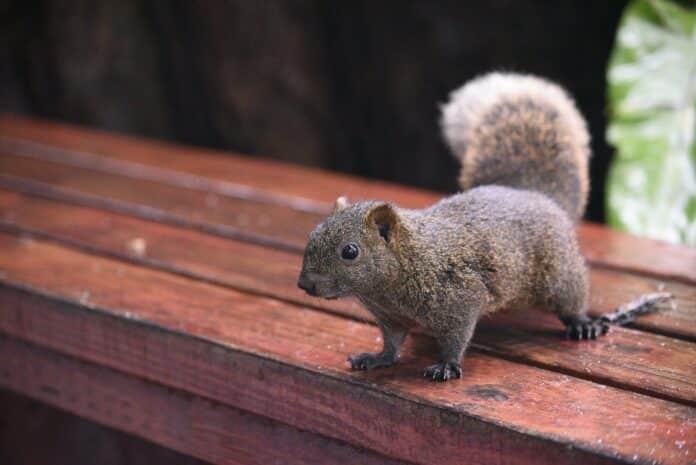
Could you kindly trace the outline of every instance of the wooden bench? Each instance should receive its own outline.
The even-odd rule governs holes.
[[[438,200],[438,194],[268,161],[103,133],[64,125],[6,116],[0,119],[0,386],[190,456],[217,463],[355,464],[359,463],[484,464],[696,463],[696,250],[639,239],[587,223],[579,227],[580,241],[591,268],[593,314],[604,313],[640,294],[662,288],[676,295],[675,307],[642,317],[629,328],[617,328],[599,342],[564,341],[561,326],[552,316],[532,311],[498,315],[482,324],[465,359],[463,379],[439,384],[421,379],[421,371],[435,356],[433,341],[419,334],[409,339],[402,361],[394,368],[369,372],[351,372],[345,360],[350,353],[380,348],[379,333],[368,313],[353,301],[325,301],[304,296],[295,286],[306,237],[337,196],[388,199],[405,206],[420,207]]]

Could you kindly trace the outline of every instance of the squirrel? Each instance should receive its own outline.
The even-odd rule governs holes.
[[[330,299],[354,295],[375,317],[384,339],[381,353],[361,353],[348,358],[353,370],[368,370],[396,363],[401,346],[411,328],[419,327],[436,338],[440,351],[439,362],[425,369],[424,376],[437,382],[462,377],[461,360],[480,318],[499,310],[533,307],[553,312],[566,327],[566,336],[574,340],[594,339],[608,332],[610,323],[624,324],[668,296],[661,292],[642,300],[638,305],[606,317],[593,319],[587,315],[589,288],[587,268],[577,242],[575,226],[584,214],[588,194],[589,134],[584,120],[570,97],[558,84],[530,75],[494,72],[472,80],[450,94],[449,102],[442,106],[441,127],[446,142],[461,165],[459,184],[463,191],[420,210],[402,208],[385,201],[362,201],[351,204],[343,196],[336,200],[333,212],[310,233],[297,286],[311,295]]]

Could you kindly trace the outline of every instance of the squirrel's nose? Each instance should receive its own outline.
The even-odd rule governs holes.
[[[315,283],[308,279],[302,276],[299,279],[297,284],[300,289],[302,289],[311,295],[316,295],[316,283]]]

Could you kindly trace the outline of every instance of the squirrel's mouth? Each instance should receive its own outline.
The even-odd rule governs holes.
[[[325,289],[317,288],[314,294],[309,294],[318,297],[328,300],[334,300],[344,296],[346,294],[336,289]]]
[[[305,292],[309,295],[313,297],[322,298],[328,300],[334,300],[339,298],[343,296],[341,293],[326,293],[315,290],[317,289],[314,289],[310,290],[305,290]]]
[[[330,300],[336,299],[345,295],[345,293],[341,291],[341,287],[336,284],[338,283],[328,282],[322,280],[314,279],[302,273],[298,282],[298,287],[306,292],[310,296],[322,298]]]

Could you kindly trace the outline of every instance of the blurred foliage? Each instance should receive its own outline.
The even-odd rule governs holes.
[[[627,6],[620,24],[608,69],[608,92],[610,115],[607,139],[617,150],[611,166],[607,183],[607,211],[609,225],[629,232],[662,240],[696,245],[696,144],[694,139],[696,125],[696,7],[682,6],[663,0],[635,0]]]

